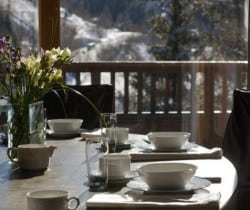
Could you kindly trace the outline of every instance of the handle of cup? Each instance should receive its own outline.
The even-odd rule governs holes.
[[[10,160],[15,163],[19,162],[18,161],[18,160],[13,158],[12,156],[11,158],[11,151],[12,151],[16,150],[17,152],[17,148],[11,147],[12,148],[8,148],[7,151],[7,155]]]
[[[75,200],[76,202],[75,208],[74,206],[73,208],[71,207],[67,208],[70,210],[74,210],[78,208],[80,204],[80,199],[76,197],[71,197],[67,199],[69,203],[70,202],[71,204],[71,201]]]

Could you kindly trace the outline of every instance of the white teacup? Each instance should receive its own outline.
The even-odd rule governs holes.
[[[101,171],[106,171],[103,169],[108,166],[108,177],[111,178],[124,178],[129,171],[130,171],[130,167],[131,159],[130,155],[122,154],[118,154],[112,153],[114,154],[109,154],[105,155],[100,158],[100,167]]]
[[[79,198],[75,197],[69,197],[69,195],[67,191],[59,190],[42,190],[38,191],[29,192],[26,194],[27,200],[27,209],[30,210],[67,210],[72,209],[70,210],[78,209],[76,208],[80,205],[80,201]],[[75,202],[74,207],[72,207],[73,199]]]
[[[54,149],[56,149],[56,146],[41,144],[23,144],[16,147],[18,148],[12,147],[7,149],[7,154],[9,158],[12,162],[17,163],[21,169],[28,170],[46,170],[49,164],[49,160],[53,153]],[[12,152],[16,152],[17,154],[17,159],[15,159],[11,156]]]

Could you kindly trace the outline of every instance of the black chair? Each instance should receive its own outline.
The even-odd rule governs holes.
[[[67,91],[67,94],[62,90],[56,90],[60,97],[54,92],[53,91],[47,94],[44,98],[44,106],[47,112],[47,119],[64,118],[79,118],[84,120],[82,127],[90,130],[92,129],[99,128],[99,116],[95,110],[86,99],[72,91]],[[79,92],[88,98],[95,106],[100,112],[113,112],[114,90],[113,85],[86,85],[84,86],[67,86]],[[60,98],[63,100],[61,102]],[[65,106],[65,111],[63,110]]]
[[[250,91],[244,90],[235,89],[233,95],[233,106],[231,114],[230,114],[225,132],[222,147],[224,156],[228,158],[234,165],[237,171],[238,175],[238,184],[234,195],[229,203],[225,209],[233,209],[237,210],[244,209],[250,209],[250,202],[249,198],[250,192]]]
[[[224,156],[228,158],[232,162],[236,168],[239,176],[239,185],[245,185],[250,184],[250,91],[235,89],[233,97],[233,106],[232,111],[229,117],[224,137],[222,147],[224,152]]]

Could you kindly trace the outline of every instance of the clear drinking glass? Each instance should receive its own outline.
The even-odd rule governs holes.
[[[105,167],[107,163],[103,163],[101,164],[105,164],[104,167],[100,165],[100,158],[107,154],[108,154],[109,150],[108,143],[106,139],[102,137],[94,137],[92,138],[86,138],[86,153],[85,151],[86,157],[87,172],[88,178],[88,182],[89,190],[92,191],[99,192],[106,191],[108,186],[108,169],[109,168]]]
[[[117,124],[117,117],[116,113],[101,113],[100,122],[101,133],[104,138],[106,138],[109,144],[110,148],[109,147],[109,152],[115,152],[117,140],[116,130]]]
[[[241,72],[241,89],[243,89],[247,90],[248,88],[248,73],[246,72]]]

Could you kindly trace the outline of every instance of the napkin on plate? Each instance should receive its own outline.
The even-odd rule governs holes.
[[[132,150],[129,152],[131,156],[131,161],[142,161],[171,160],[193,159],[219,159],[221,158],[223,153],[221,148],[216,148],[218,147],[214,148],[205,150],[198,151],[200,150],[193,150],[182,152],[150,152],[134,151]]]
[[[197,192],[193,194],[168,194],[152,195],[134,194],[128,191],[124,193],[121,191],[117,193],[99,193],[95,194],[87,200],[86,205],[89,209],[104,209],[115,208],[124,209],[122,208],[129,209],[147,208],[154,209],[159,209],[157,208],[165,209],[186,210],[186,209],[193,210],[191,209],[200,210],[219,210],[219,205],[220,193],[214,193],[212,194],[208,192]]]

